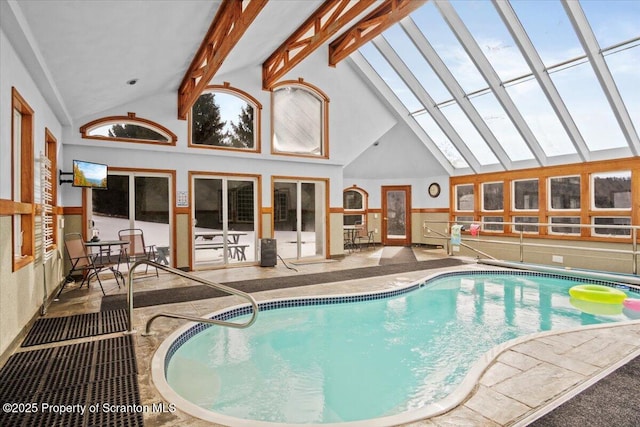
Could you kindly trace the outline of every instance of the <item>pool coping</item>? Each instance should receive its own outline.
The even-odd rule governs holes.
[[[171,388],[164,375],[169,358],[168,354],[173,346],[177,345],[172,354],[183,344],[175,344],[180,340],[185,340],[211,326],[194,322],[190,322],[175,330],[165,337],[154,353],[151,362],[152,382],[161,396],[187,414],[206,421],[232,426],[273,427],[277,426],[378,427],[409,423],[442,415],[462,405],[475,391],[483,375],[493,364],[501,354],[522,343],[545,337],[588,330],[640,324],[640,320],[633,320],[584,326],[554,331],[544,331],[512,339],[496,346],[483,354],[471,367],[458,387],[445,398],[424,407],[394,415],[364,420],[334,423],[310,424],[285,423],[242,419],[208,410],[200,407],[182,397]],[[268,306],[267,310],[294,306],[342,303],[386,298],[409,292],[425,286],[431,281],[449,276],[475,274],[502,274],[508,271],[511,275],[558,277],[581,281],[594,281],[595,279],[581,278],[555,272],[517,271],[508,269],[502,270],[462,270],[438,272],[405,284],[397,285],[392,289],[387,288],[371,292],[343,293],[327,295],[273,298],[258,302],[260,306]],[[220,309],[206,315],[207,318],[222,318],[227,319],[250,312],[248,304],[237,304]],[[595,280],[613,286],[618,285],[612,280]],[[595,382],[607,374],[599,373],[591,381]],[[633,288],[633,292],[640,292],[638,288]],[[577,390],[582,383],[577,385]]]

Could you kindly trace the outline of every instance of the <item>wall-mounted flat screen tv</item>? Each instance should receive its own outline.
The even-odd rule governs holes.
[[[87,187],[97,189],[107,189],[107,178],[108,170],[107,165],[90,162],[87,161],[73,160],[73,181],[72,185],[75,187]]]

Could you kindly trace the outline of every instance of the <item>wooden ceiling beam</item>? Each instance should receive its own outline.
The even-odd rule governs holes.
[[[267,90],[289,71],[360,14],[373,4],[375,0],[326,0],[280,47],[274,51],[263,64],[263,89]]]
[[[334,66],[356,50],[394,24],[398,22],[423,5],[428,0],[385,0],[384,3],[348,30],[329,45],[329,65]]]
[[[181,83],[178,92],[178,119],[186,119],[189,111],[199,96],[221,66],[224,60],[259,13],[269,0],[223,0],[219,7],[208,31]]]

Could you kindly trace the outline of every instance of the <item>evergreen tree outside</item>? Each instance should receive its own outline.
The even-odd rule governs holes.
[[[247,103],[241,110],[240,114],[238,116],[238,125],[231,121],[231,132],[229,132],[229,139],[232,146],[238,148],[253,148],[254,144],[254,110],[252,106]]]
[[[215,95],[212,93],[207,93],[200,96],[193,106],[191,119],[192,121],[192,143],[196,144],[220,146],[226,146],[224,129],[226,122],[221,120],[220,108],[215,101]]]
[[[108,137],[121,138],[138,139],[168,142],[167,138],[151,129],[141,126],[133,124],[114,124],[108,131]]]

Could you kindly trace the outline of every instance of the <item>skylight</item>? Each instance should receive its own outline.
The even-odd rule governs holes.
[[[640,154],[640,93],[637,89],[637,72],[634,68],[640,61],[640,3],[625,0],[566,2],[557,0],[535,1],[442,0],[426,4],[359,50],[397,98],[434,143],[455,170],[470,168],[474,171],[495,170],[496,164],[506,170],[569,161],[585,161],[594,158],[613,158]]]
[[[422,105],[398,74],[384,57],[375,47],[371,42],[359,49],[365,58],[376,71],[403,104],[409,112],[421,109]]]
[[[524,59],[516,44],[501,20],[496,10],[488,0],[456,0],[451,3],[471,33],[502,81],[507,81],[531,73],[531,70]]]

